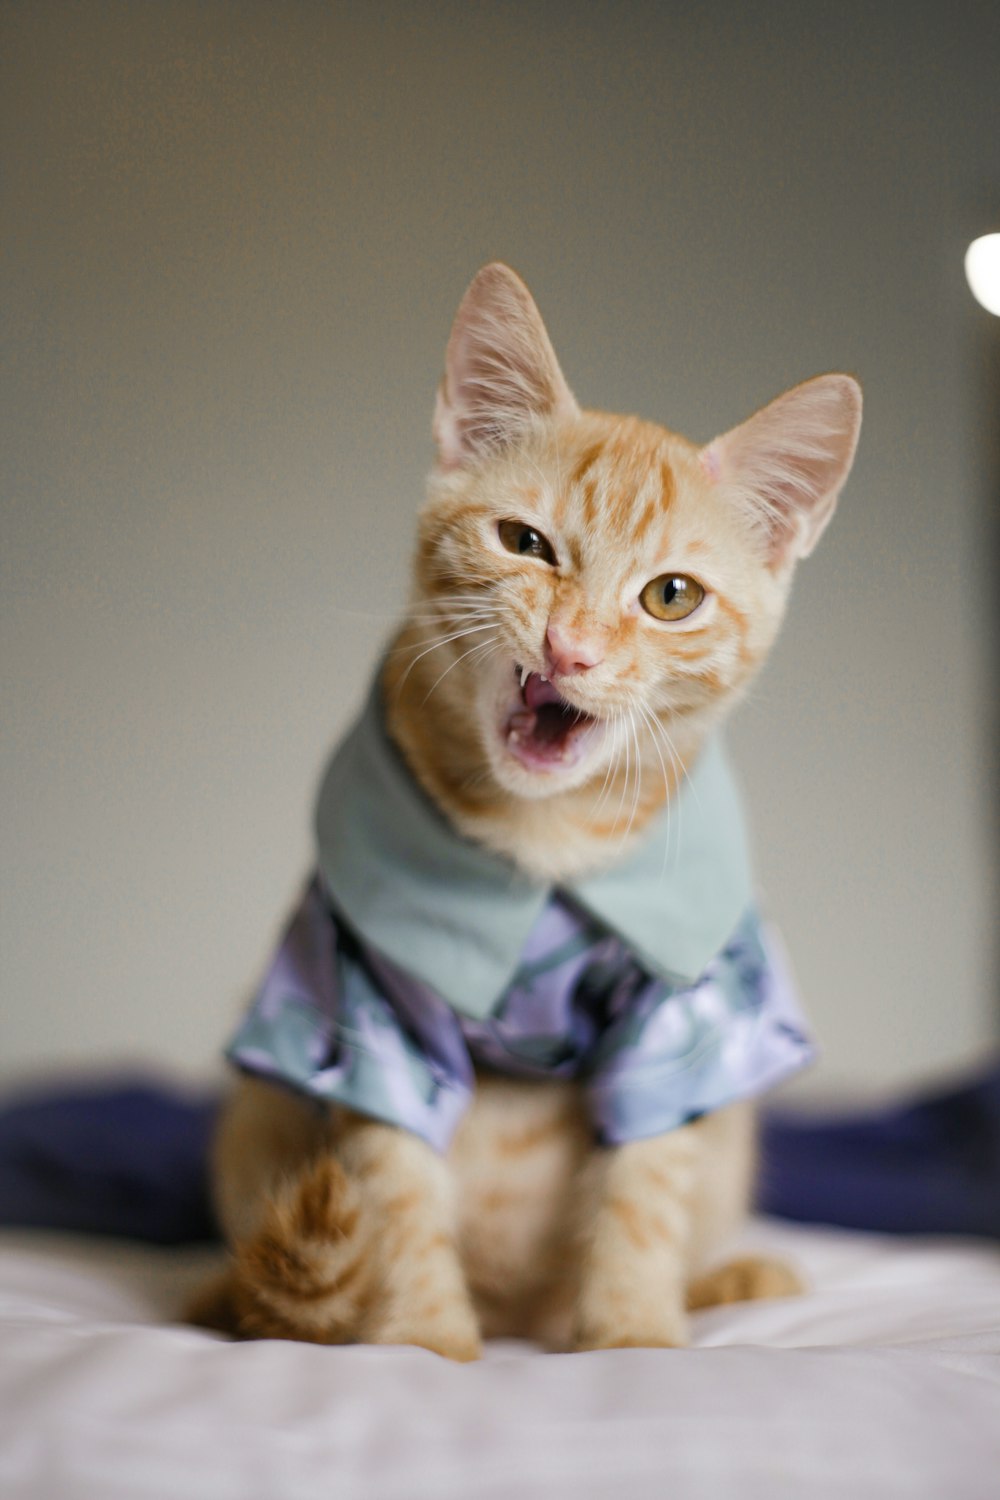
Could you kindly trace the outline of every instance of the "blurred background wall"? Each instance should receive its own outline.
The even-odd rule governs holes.
[[[889,1085],[974,1061],[997,1033],[992,717],[996,665],[992,448],[998,322],[972,304],[961,271],[965,244],[996,224],[1000,11],[993,2],[581,4],[58,3],[3,4],[4,293],[7,336],[2,452],[4,714],[1,1070],[4,1078],[136,1060],[206,1077],[310,863],[310,812],[321,762],[355,704],[403,594],[414,513],[430,461],[429,418],[451,314],[476,267],[499,256],[521,270],[539,301],[570,382],[584,404],[638,411],[705,441],[795,381],[832,367],[859,373],[868,399],[860,456],[834,525],[801,573],[783,641],[731,736],[749,789],[763,890],[784,931],[827,1057],[813,1087]]]

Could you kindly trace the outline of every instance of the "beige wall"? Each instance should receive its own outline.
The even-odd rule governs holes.
[[[778,655],[733,733],[751,795],[764,890],[784,930],[827,1053],[825,1081],[892,1082],[975,1058],[993,1031],[995,889],[989,853],[988,671],[994,585],[984,545],[987,492],[984,373],[998,331],[967,297],[960,262],[995,167],[997,11],[993,4],[352,5],[220,3],[4,4],[5,295],[9,301],[3,456],[5,734],[1,1066],[6,1077],[68,1064],[140,1060],[205,1074],[309,863],[309,815],[320,762],[352,707],[403,592],[412,518],[430,456],[428,421],[450,315],[478,264],[499,255],[520,268],[537,295],[570,380],[583,402],[650,415],[706,439],[794,381],[826,368],[854,369],[866,382],[867,423],[854,480],[817,556],[805,566]]]

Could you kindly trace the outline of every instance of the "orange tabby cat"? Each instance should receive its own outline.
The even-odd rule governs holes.
[[[569,912],[591,876],[620,868],[662,828],[665,878],[687,779],[696,777],[712,733],[765,658],[783,616],[795,563],[816,545],[852,463],[860,422],[861,390],[848,375],[824,375],[796,387],[703,449],[653,423],[579,409],[526,287],[498,263],[482,269],[465,295],[452,330],[433,428],[439,457],[421,518],[411,607],[379,674],[385,732],[430,820],[443,815],[459,850],[482,850],[523,889],[570,890]],[[196,1320],[247,1336],[417,1344],[459,1360],[476,1358],[484,1336],[520,1334],[559,1348],[684,1344],[689,1307],[792,1290],[795,1280],[779,1266],[752,1258],[705,1271],[746,1211],[754,1164],[749,1104],[734,1102],[656,1133],[597,1140],[580,1076],[503,1076],[492,1033],[470,1102],[445,1141],[358,1110],[254,1076],[241,1080],[223,1116],[215,1156],[217,1208],[232,1250],[228,1268],[192,1312]],[[369,978],[381,962],[376,934],[369,949],[352,959]],[[466,1039],[486,1036],[497,1006],[466,1026]]]

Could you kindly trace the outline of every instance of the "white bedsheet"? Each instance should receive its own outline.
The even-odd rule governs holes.
[[[473,1500],[599,1500],[786,1500],[876,1500],[996,1500],[1000,1495],[1000,1252],[968,1242],[910,1241],[760,1223],[746,1240],[799,1262],[813,1286],[804,1298],[711,1310],[697,1316],[694,1349],[548,1356],[520,1343],[493,1344],[478,1366],[456,1366],[416,1349],[326,1348],[278,1342],[236,1344],[172,1323],[185,1290],[209,1264],[205,1253],[169,1252],[110,1242],[10,1233],[0,1237],[0,1495],[5,1500],[251,1500],[271,1496],[286,1500]]]

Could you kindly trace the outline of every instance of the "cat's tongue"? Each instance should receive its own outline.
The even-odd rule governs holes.
[[[564,701],[551,682],[546,678],[537,673],[531,673],[523,687],[523,697],[527,707],[534,710],[545,704],[553,703],[558,704]]]
[[[530,769],[545,770],[569,766],[578,761],[595,720],[563,699],[553,684],[539,674],[531,673],[525,680],[521,692],[524,707],[514,712],[507,721],[506,734],[507,746],[513,755]]]

